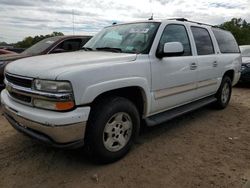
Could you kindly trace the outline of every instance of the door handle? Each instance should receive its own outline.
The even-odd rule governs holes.
[[[196,70],[197,68],[197,64],[195,63],[191,63],[190,66],[190,70]]]
[[[214,61],[213,63],[213,67],[217,67],[218,65],[217,61]]]

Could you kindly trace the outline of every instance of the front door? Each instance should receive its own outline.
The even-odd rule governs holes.
[[[159,112],[164,111],[171,108],[176,107],[189,102],[195,99],[196,93],[197,66],[195,58],[192,53],[190,41],[187,30],[185,25],[177,24],[168,24],[165,28],[162,34],[157,50],[163,50],[164,43],[171,42],[179,42],[183,44],[184,50],[184,54],[176,56],[166,57],[162,58],[152,57],[151,59],[152,81],[152,114]]]

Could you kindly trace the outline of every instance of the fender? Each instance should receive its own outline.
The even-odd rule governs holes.
[[[233,86],[239,81],[241,73],[241,68],[242,60],[240,54],[239,57],[235,58],[232,62],[232,63],[227,65],[226,67],[225,65],[225,71],[223,75],[225,74],[225,72],[232,70],[234,71],[234,79],[232,81]]]
[[[151,99],[149,84],[145,78],[137,77],[131,77],[127,78],[124,78],[112,80],[107,81],[98,83],[93,85],[88,86],[85,90],[81,98],[80,103],[82,104],[86,104],[91,103],[93,102],[95,98],[104,93],[112,90],[119,89],[127,87],[137,87],[141,88],[145,103],[144,108],[145,106],[144,112],[145,114],[143,115],[149,114],[149,112],[151,105]]]

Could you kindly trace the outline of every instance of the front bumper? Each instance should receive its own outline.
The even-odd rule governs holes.
[[[1,101],[3,109],[3,112],[6,118],[14,128],[23,133],[38,140],[56,147],[75,147],[83,145],[86,127],[86,123],[90,112],[90,107],[81,107],[69,112],[57,112],[39,109],[21,104],[12,100],[7,91],[3,90],[1,94]]]

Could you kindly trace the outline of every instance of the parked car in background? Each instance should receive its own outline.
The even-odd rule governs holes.
[[[21,53],[27,49],[25,48],[6,48],[7,50],[17,53]]]
[[[0,56],[0,89],[4,89],[4,82],[3,84],[4,76],[4,69],[7,64],[13,61],[24,58],[33,56],[49,54],[59,53],[75,51],[80,50],[85,43],[92,37],[90,36],[55,36],[57,37],[53,37],[47,38],[37,43],[19,54],[14,54],[4,55]]]
[[[14,52],[9,50],[4,49],[0,49],[0,57],[1,55],[12,54],[18,54]]]
[[[250,82],[250,45],[243,45],[245,46],[240,46],[240,48],[242,56],[242,63],[241,74],[240,81],[245,82]]]

